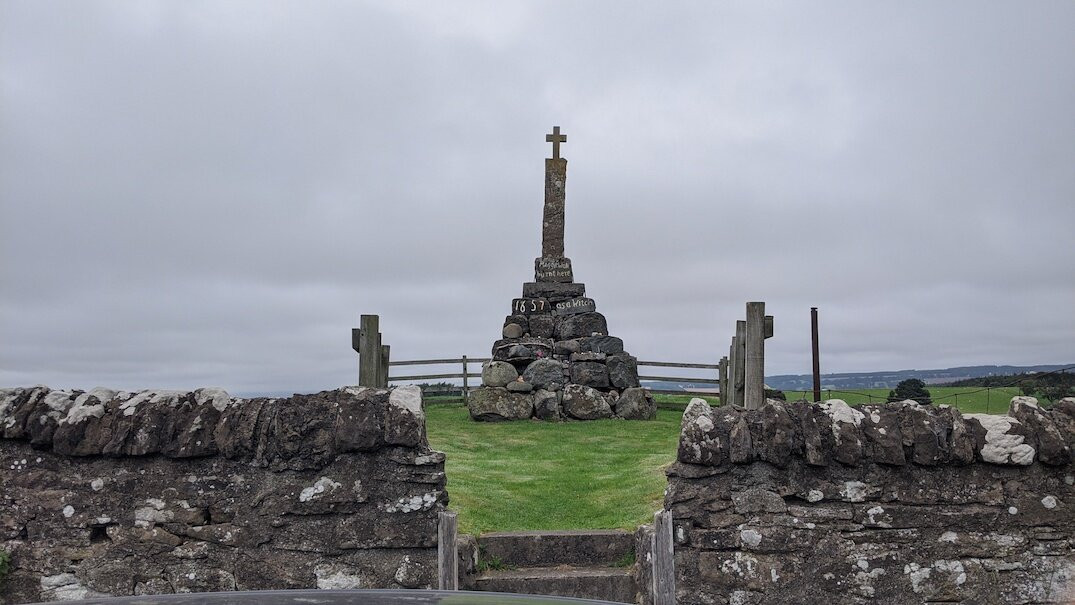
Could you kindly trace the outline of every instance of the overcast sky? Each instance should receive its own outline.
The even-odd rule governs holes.
[[[0,384],[122,388],[222,386],[233,392],[313,391],[358,381],[349,332],[363,313],[377,313],[394,359],[487,355],[540,250],[545,134],[556,124],[569,136],[561,152],[568,160],[566,249],[578,278],[630,352],[643,359],[714,363],[723,353],[748,300],[763,300],[776,319],[775,337],[767,342],[767,374],[810,372],[809,307],[820,307],[823,372],[1075,362],[1075,2],[698,3],[540,2],[427,3],[293,2],[61,2],[0,0]]]

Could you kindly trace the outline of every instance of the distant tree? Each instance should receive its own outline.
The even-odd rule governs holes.
[[[925,387],[924,382],[919,379],[912,378],[904,380],[897,384],[896,388],[890,391],[888,398],[888,402],[896,402],[910,399],[922,404],[932,404],[931,394]]]
[[[1063,371],[1028,374],[1021,379],[1020,389],[1024,395],[1036,397],[1040,400],[1046,400],[1053,403],[1065,397],[1075,396],[1075,373]]]

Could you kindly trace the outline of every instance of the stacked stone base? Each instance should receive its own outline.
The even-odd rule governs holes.
[[[612,418],[642,420],[655,418],[656,408],[653,400],[639,384],[636,358],[625,352],[622,339],[609,335],[605,317],[597,311],[593,300],[586,297],[583,283],[540,281],[523,284],[523,298],[513,300],[513,314],[505,318],[502,338],[492,346],[492,360],[483,367],[483,387],[470,394],[468,405],[472,419],[479,421],[497,421],[535,418],[549,421]],[[568,268],[570,261],[560,259]]]

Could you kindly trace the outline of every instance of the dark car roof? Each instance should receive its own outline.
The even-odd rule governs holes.
[[[613,602],[563,597],[488,592],[413,590],[276,590],[272,591],[244,591],[91,598],[80,601],[81,605],[316,605],[481,605],[504,604],[532,605],[607,604]]]

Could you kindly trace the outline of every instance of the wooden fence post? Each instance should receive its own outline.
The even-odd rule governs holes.
[[[673,519],[671,511],[662,510],[656,512],[654,516],[654,528],[651,547],[652,559],[652,587],[653,605],[676,605],[674,558]]]
[[[718,387],[720,395],[720,405],[727,405],[727,381],[728,359],[727,357],[722,357],[718,364],[719,383]]]
[[[765,302],[747,302],[746,307],[746,327],[744,389],[744,408],[753,410],[761,408],[765,404],[764,383],[764,344]]]
[[[463,354],[462,359],[462,370],[463,378],[462,397],[464,405],[468,404],[468,373],[467,356]]]
[[[458,554],[457,531],[457,516],[455,512],[445,510],[439,513],[438,534],[438,590],[458,590]]]
[[[358,350],[359,354],[359,386],[376,387],[379,380],[379,373],[378,369],[380,357],[379,332],[379,315],[361,315],[360,322]]]
[[[390,358],[390,345],[381,345],[380,350],[381,353],[380,358],[380,387],[387,388],[388,386]]]
[[[738,320],[736,323],[736,354],[737,360],[734,378],[735,383],[733,388],[735,404],[741,407],[744,406],[744,399],[746,348],[746,320]]]

